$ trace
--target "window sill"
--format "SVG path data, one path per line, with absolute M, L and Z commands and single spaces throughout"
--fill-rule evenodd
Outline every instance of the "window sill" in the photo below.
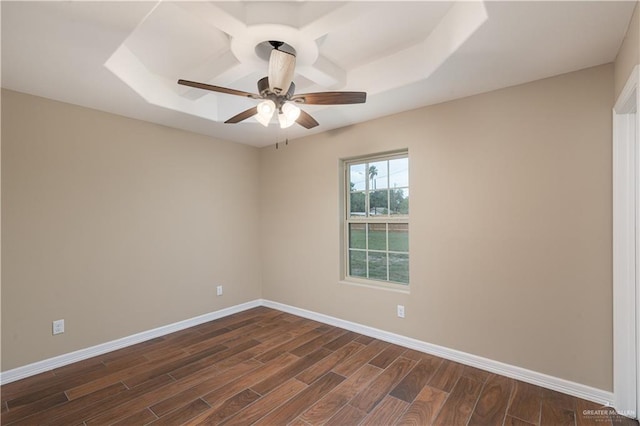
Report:
M 410 294 L 410 290 L 408 285 L 395 284 L 377 283 L 369 281 L 362 281 L 350 279 L 343 279 L 339 281 L 338 280 L 338 284 L 355 286 L 388 291 L 405 294 Z

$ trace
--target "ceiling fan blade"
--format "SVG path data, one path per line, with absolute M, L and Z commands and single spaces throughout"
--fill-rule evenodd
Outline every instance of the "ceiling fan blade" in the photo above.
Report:
M 298 102 L 306 104 L 325 105 L 352 104 L 365 103 L 367 94 L 364 92 L 319 92 L 317 93 L 298 94 L 291 97 L 291 101 Z
M 257 114 L 258 111 L 257 106 L 246 110 L 232 117 L 225 121 L 226 124 L 234 124 L 240 122 Z
M 319 125 L 319 123 L 310 115 L 304 111 L 300 109 L 300 114 L 296 122 L 307 129 L 310 129 Z
M 270 56 L 268 74 L 269 90 L 277 95 L 285 95 L 289 89 L 290 86 L 293 79 L 296 59 L 295 55 L 280 50 L 272 49 Z
M 192 87 L 211 91 L 234 95 L 246 97 L 254 99 L 262 99 L 259 95 L 251 93 L 233 89 L 217 86 L 196 82 L 181 79 L 178 80 L 178 84 Z

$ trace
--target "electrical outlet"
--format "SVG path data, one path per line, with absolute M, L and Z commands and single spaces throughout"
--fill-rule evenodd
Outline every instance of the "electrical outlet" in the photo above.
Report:
M 397 316 L 401 318 L 404 318 L 405 316 L 405 309 L 404 305 L 397 305 Z
M 59 320 L 53 321 L 52 330 L 53 335 L 61 334 L 64 333 L 65 329 L 64 319 Z
M 223 295 L 223 287 L 224 286 L 221 285 L 217 286 L 216 292 L 217 296 L 219 296 Z

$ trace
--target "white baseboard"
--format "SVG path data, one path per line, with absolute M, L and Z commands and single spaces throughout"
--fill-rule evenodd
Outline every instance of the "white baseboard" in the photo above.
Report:
M 129 346 L 217 319 L 255 307 L 264 306 L 352 331 L 388 342 L 396 344 L 484 370 L 543 387 L 608 406 L 613 406 L 614 400 L 613 393 L 563 379 L 448 348 L 367 326 L 269 300 L 258 299 L 252 301 L 129 336 L 109 342 L 20 367 L 0 373 L 0 383 L 5 384 L 66 365 Z
M 207 322 L 249 309 L 260 306 L 262 301 L 258 299 L 185 320 L 139 333 L 101 344 L 51 358 L 30 364 L 0 373 L 0 384 L 5 384 L 73 363 L 129 346 L 159 337 Z
M 606 391 L 534 371 L 452 349 L 429 343 L 371 327 L 283 304 L 263 299 L 261 305 L 327 324 L 342 328 L 388 342 L 396 344 L 484 370 L 560 392 L 608 406 L 614 406 L 614 396 L 612 392 Z

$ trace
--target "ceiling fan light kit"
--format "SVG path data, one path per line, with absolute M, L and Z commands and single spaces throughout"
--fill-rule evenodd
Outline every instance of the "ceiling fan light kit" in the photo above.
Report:
M 278 116 L 280 127 L 284 129 L 289 127 L 294 124 L 299 117 L 301 110 L 296 106 L 290 103 L 286 103 L 281 107 L 281 111 Z
M 272 100 L 268 99 L 258 104 L 258 112 L 255 117 L 258 122 L 267 128 L 269 124 L 274 113 L 276 108 L 275 104 Z
M 366 92 L 320 92 L 295 95 L 295 84 L 292 80 L 294 76 L 296 59 L 295 54 L 278 49 L 285 43 L 278 41 L 268 41 L 273 48 L 269 57 L 268 76 L 261 79 L 257 82 L 259 95 L 238 90 L 180 79 L 178 84 L 216 92 L 263 100 L 256 106 L 248 109 L 225 121 L 225 123 L 235 124 L 255 116 L 256 120 L 267 128 L 276 110 L 278 111 L 278 120 L 282 129 L 287 128 L 296 123 L 308 129 L 318 126 L 319 124 L 314 118 L 293 103 L 305 104 L 326 105 L 355 104 L 366 102 Z

